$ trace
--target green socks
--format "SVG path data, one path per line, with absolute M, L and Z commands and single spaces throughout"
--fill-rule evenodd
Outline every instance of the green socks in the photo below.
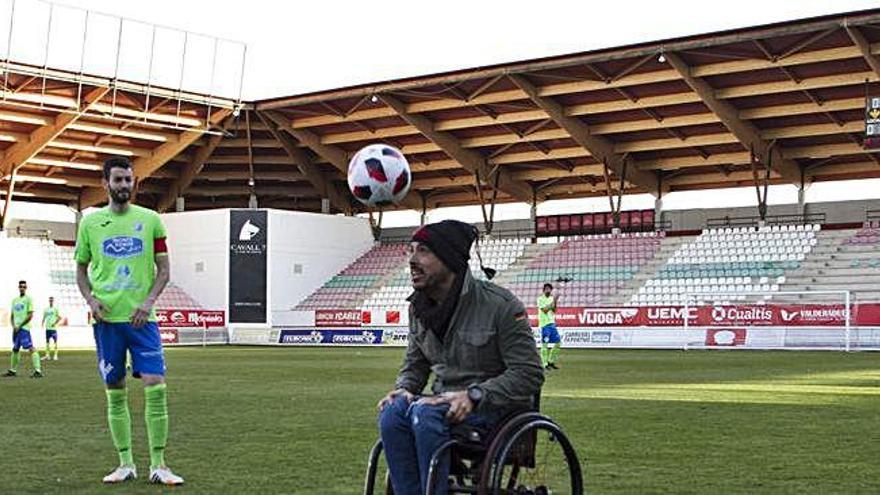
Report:
M 168 433 L 168 429 L 169 417 L 168 419 L 166 384 L 153 385 L 145 388 L 145 419 L 150 447 L 151 469 L 165 465 L 164 454 Z
M 121 465 L 134 465 L 131 447 L 131 421 L 128 404 L 127 395 L 127 389 L 106 389 L 108 409 L 107 407 L 108 421 L 114 445 L 118 452 Z
M 548 343 L 542 343 L 540 354 L 541 356 L 542 366 L 545 367 L 549 364 L 553 364 L 557 362 L 560 352 L 561 343 L 555 343 L 552 349 L 548 349 Z
M 165 465 L 164 454 L 168 433 L 168 420 L 166 388 L 165 384 L 144 387 L 145 399 L 145 419 L 150 449 L 151 469 Z M 126 389 L 106 389 L 108 404 L 108 420 L 114 444 L 119 454 L 120 464 L 134 465 L 131 447 L 131 419 L 128 404 Z
M 556 343 L 553 347 L 549 352 L 549 356 L 547 360 L 548 363 L 556 363 L 558 359 L 560 352 L 560 343 Z
M 31 354 L 32 363 L 33 367 L 36 372 L 41 372 L 41 365 L 40 356 L 39 352 L 35 349 Z M 10 371 L 17 373 L 20 362 L 20 352 L 13 352 L 11 356 L 11 362 Z
M 11 356 L 11 363 L 10 370 L 14 372 L 17 372 L 18 367 L 20 360 L 20 353 L 18 352 L 13 352 Z

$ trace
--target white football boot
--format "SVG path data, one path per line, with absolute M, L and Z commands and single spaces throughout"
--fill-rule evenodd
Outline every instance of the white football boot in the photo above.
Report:
M 184 484 L 184 480 L 182 477 L 175 475 L 167 466 L 163 466 L 151 470 L 149 479 L 150 483 L 168 485 L 166 486 L 180 485 Z
M 137 478 L 136 466 L 130 465 L 120 465 L 112 472 L 103 478 L 103 482 L 108 484 L 117 483 L 121 483 L 129 480 L 133 480 Z

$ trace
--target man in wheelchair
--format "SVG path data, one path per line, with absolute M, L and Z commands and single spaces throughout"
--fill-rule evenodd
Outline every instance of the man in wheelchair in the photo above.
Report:
M 541 362 L 524 305 L 507 290 L 487 281 L 476 280 L 471 275 L 468 264 L 470 249 L 478 234 L 475 227 L 459 221 L 449 220 L 421 227 L 412 235 L 410 265 L 414 293 L 410 296 L 410 330 L 405 358 L 394 388 L 378 403 L 380 436 L 385 451 L 393 492 L 397 495 L 416 495 L 425 493 L 432 456 L 452 438 L 452 430 L 458 425 L 467 425 L 481 431 L 489 431 L 513 411 L 531 409 L 544 380 Z M 438 460 L 435 467 L 437 482 L 433 493 L 446 495 L 451 456 L 447 450 Z M 434 375 L 431 395 L 422 395 L 432 371 Z M 494 273 L 491 269 L 482 268 L 490 278 Z

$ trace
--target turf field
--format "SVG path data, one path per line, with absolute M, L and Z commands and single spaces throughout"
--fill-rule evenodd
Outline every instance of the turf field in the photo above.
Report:
M 880 478 L 880 354 L 779 352 L 563 351 L 562 370 L 550 374 L 544 389 L 543 410 L 555 418 L 572 438 L 583 460 L 590 493 L 876 493 Z M 403 349 L 227 348 L 167 350 L 172 418 L 168 463 L 188 480 L 179 493 L 265 493 L 354 494 L 360 492 L 366 456 L 375 436 L 375 403 L 392 383 Z M 161 493 L 145 483 L 148 459 L 143 421 L 141 384 L 131 385 L 135 455 L 142 479 L 122 487 L 103 487 L 98 480 L 117 463 L 106 428 L 103 395 L 91 352 L 62 352 L 61 361 L 45 364 L 47 378 L 39 381 L 21 377 L 0 381 L 0 493 Z M 0 355 L 5 365 L 8 353 Z

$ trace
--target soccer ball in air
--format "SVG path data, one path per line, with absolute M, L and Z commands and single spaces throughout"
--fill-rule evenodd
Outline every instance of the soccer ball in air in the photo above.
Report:
M 411 183 L 411 174 L 409 165 L 406 159 L 400 151 L 394 147 L 383 144 L 371 144 L 358 151 L 349 162 L 348 175 L 348 185 L 353 195 L 362 203 L 371 207 L 384 206 L 400 202 L 408 193 Z

